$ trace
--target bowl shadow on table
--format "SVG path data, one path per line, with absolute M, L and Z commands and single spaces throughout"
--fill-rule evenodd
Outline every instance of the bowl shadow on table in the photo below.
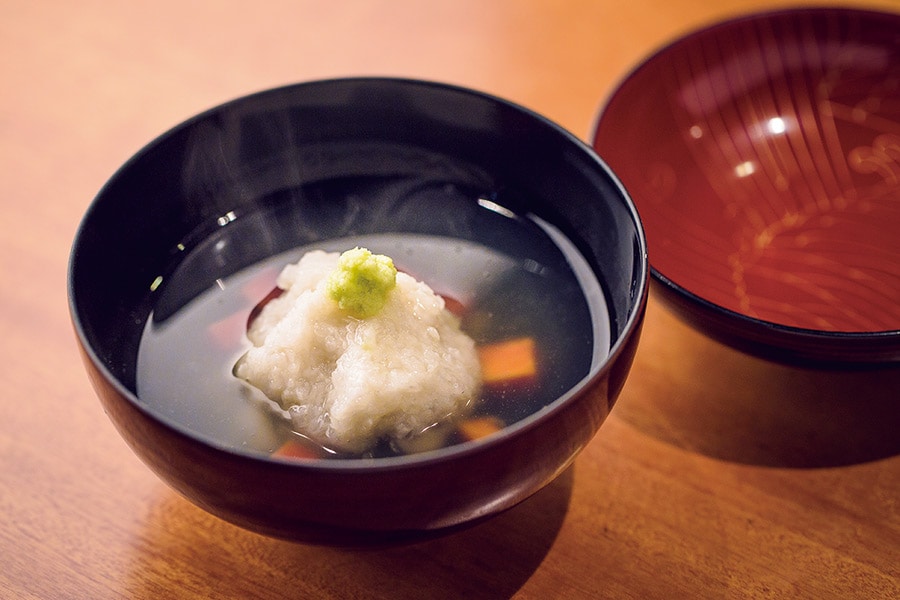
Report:
M 538 568 L 554 542 L 568 510 L 574 478 L 572 465 L 555 480 L 527 500 L 497 516 L 446 536 L 389 547 L 354 549 L 309 546 L 265 537 L 238 528 L 200 510 L 173 492 L 162 493 L 149 512 L 144 533 L 135 550 L 126 592 L 129 597 L 159 597 L 174 586 L 199 597 L 237 597 L 252 593 L 253 597 L 304 598 L 358 597 L 377 598 L 504 598 L 513 596 Z M 168 563 L 163 571 L 157 563 L 160 559 Z
M 650 302 L 645 331 L 655 330 L 656 335 L 644 335 L 631 375 L 652 392 L 625 395 L 616 408 L 618 417 L 657 439 L 700 454 L 727 461 L 784 468 L 812 468 L 845 466 L 900 455 L 900 367 L 883 367 L 838 371 L 786 365 L 752 357 L 712 340 L 689 327 L 657 301 Z

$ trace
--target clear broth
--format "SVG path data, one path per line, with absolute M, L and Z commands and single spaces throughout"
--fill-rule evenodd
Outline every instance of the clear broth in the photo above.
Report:
M 532 214 L 518 214 L 492 197 L 448 183 L 426 183 L 403 180 L 358 180 L 350 182 L 327 182 L 314 187 L 280 192 L 255 204 L 254 209 L 240 214 L 229 212 L 215 219 L 214 227 L 196 233 L 173 250 L 172 268 L 153 283 L 153 309 L 143 332 L 137 361 L 137 395 L 142 402 L 187 430 L 218 445 L 252 453 L 270 454 L 295 435 L 289 423 L 258 391 L 232 375 L 233 365 L 250 346 L 245 334 L 250 311 L 271 291 L 280 268 L 314 249 L 340 252 L 358 245 L 392 257 L 398 268 L 429 284 L 437 292 L 463 304 L 462 327 L 479 345 L 526 335 L 535 339 L 538 353 L 539 376 L 527 386 L 487 387 L 472 416 L 491 415 L 509 425 L 539 410 L 573 387 L 607 356 L 610 344 L 610 318 L 600 283 L 575 245 L 557 230 Z M 330 197 L 329 210 L 310 210 L 310 202 Z M 390 456 L 395 452 L 384 443 L 368 456 Z

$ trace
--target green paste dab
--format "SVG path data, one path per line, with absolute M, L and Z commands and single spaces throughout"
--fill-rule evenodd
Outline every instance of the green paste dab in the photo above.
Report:
M 387 301 L 390 291 L 395 287 L 397 271 L 390 257 L 375 254 L 364 248 L 359 247 L 346 251 L 340 256 L 337 267 L 329 276 L 326 283 L 327 292 L 340 308 L 355 318 L 364 319 L 374 316 L 382 309 Z

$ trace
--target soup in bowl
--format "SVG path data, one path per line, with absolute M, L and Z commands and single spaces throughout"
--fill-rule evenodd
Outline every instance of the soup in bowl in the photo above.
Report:
M 648 278 L 645 242 L 639 218 L 625 190 L 600 158 L 567 131 L 529 110 L 485 93 L 432 82 L 375 77 L 302 83 L 240 98 L 194 117 L 156 139 L 125 164 L 102 189 L 84 217 L 73 245 L 69 275 L 70 310 L 89 376 L 110 419 L 134 452 L 174 489 L 217 516 L 259 533 L 306 542 L 345 545 L 391 542 L 453 531 L 509 508 L 536 492 L 567 468 L 601 426 L 622 388 L 636 348 L 646 303 Z

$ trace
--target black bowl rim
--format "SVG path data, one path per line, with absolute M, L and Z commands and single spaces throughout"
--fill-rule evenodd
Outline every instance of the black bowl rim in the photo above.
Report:
M 799 351 L 783 348 L 778 342 L 762 343 L 760 352 L 747 346 L 743 335 L 736 336 L 724 334 L 719 337 L 729 344 L 765 357 L 765 349 L 777 351 L 778 358 L 792 362 L 827 363 L 872 363 L 900 361 L 900 329 L 865 331 L 834 331 L 797 327 L 757 318 L 723 307 L 683 287 L 654 267 L 651 259 L 650 272 L 652 280 L 683 299 L 682 305 L 699 307 L 702 312 L 714 312 L 735 322 L 738 329 L 757 332 L 757 337 L 766 333 L 773 333 L 780 339 L 795 337 L 803 343 L 826 345 L 818 350 L 812 347 Z M 744 23 L 776 18 L 833 13 L 840 13 L 875 19 L 886 19 L 900 23 L 900 14 L 871 7 L 832 6 L 819 5 L 815 6 L 799 6 L 752 11 L 713 21 L 687 31 L 664 43 L 641 59 L 621 76 L 601 102 L 590 131 L 591 145 L 595 146 L 599 129 L 609 107 L 619 93 L 622 86 L 650 64 L 693 39 Z M 886 348 L 886 353 L 895 357 L 882 358 L 883 352 L 868 354 L 864 352 L 841 352 L 841 346 L 847 342 L 855 343 L 874 340 Z M 710 334 L 716 333 L 709 328 L 699 328 Z M 756 347 L 759 340 L 751 340 L 751 346 Z
M 649 294 L 650 271 L 645 233 L 634 202 L 616 175 L 586 142 L 550 119 L 523 105 L 490 93 L 456 84 L 424 79 L 384 76 L 352 76 L 307 80 L 260 90 L 222 102 L 190 117 L 169 128 L 142 147 L 117 168 L 96 194 L 79 223 L 70 251 L 67 279 L 67 291 L 70 316 L 77 338 L 86 356 L 118 393 L 147 417 L 203 445 L 246 460 L 257 460 L 268 464 L 279 463 L 301 470 L 322 470 L 346 473 L 360 472 L 375 473 L 434 464 L 481 451 L 537 426 L 538 422 L 563 409 L 580 392 L 608 374 L 610 369 L 633 335 L 637 335 Z M 300 459 L 264 456 L 242 451 L 199 435 L 177 422 L 149 408 L 112 374 L 89 345 L 79 318 L 78 301 L 74 296 L 73 275 L 77 258 L 76 249 L 98 200 L 114 180 L 142 156 L 173 134 L 223 109 L 259 98 L 305 87 L 347 83 L 391 83 L 399 85 L 431 87 L 478 97 L 495 104 L 500 104 L 519 112 L 554 131 L 583 152 L 609 179 L 625 209 L 630 213 L 638 246 L 639 272 L 637 280 L 632 282 L 634 300 L 620 334 L 610 347 L 606 357 L 591 368 L 590 372 L 565 393 L 540 410 L 485 438 L 458 444 L 436 450 L 401 456 L 345 460 Z

